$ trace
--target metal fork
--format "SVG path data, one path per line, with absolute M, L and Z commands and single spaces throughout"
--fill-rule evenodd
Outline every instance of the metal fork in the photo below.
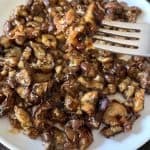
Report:
M 132 55 L 137 55 L 141 56 L 150 57 L 150 24 L 128 23 L 124 22 L 112 21 L 104 21 L 106 20 L 102 21 L 102 25 L 107 27 L 109 28 L 100 28 L 97 33 L 93 38 L 96 39 L 96 40 L 93 45 L 95 48 L 105 50 L 111 51 L 117 53 L 127 54 Z M 127 30 L 129 31 L 126 31 L 122 30 L 123 29 Z M 105 42 L 100 42 L 100 41 L 104 41 Z M 115 27 L 115 29 L 112 28 Z M 116 29 L 122 29 L 118 30 Z

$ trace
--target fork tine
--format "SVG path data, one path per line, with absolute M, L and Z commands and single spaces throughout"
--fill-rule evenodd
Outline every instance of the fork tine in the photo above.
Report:
M 119 31 L 108 29 L 103 29 L 101 28 L 97 31 L 104 33 L 114 35 L 126 37 L 139 38 L 140 38 L 140 33 L 138 32 L 131 32 Z
M 143 26 L 144 28 L 143 24 L 131 23 L 124 22 L 114 21 L 107 21 L 103 20 L 102 23 L 102 25 L 105 25 L 115 27 L 127 29 L 133 29 L 140 30 Z
M 109 37 L 99 35 L 95 35 L 94 38 L 96 39 L 103 40 L 103 41 L 115 43 L 120 44 L 131 46 L 136 46 L 137 47 L 139 42 L 137 41 L 139 40 L 131 40 L 121 39 Z
M 93 45 L 94 47 L 101 50 L 105 50 L 117 53 L 127 54 L 132 55 L 138 55 L 139 54 L 140 56 L 144 56 L 147 54 L 141 53 L 143 54 L 137 53 L 137 50 L 139 49 L 128 48 L 117 46 L 108 45 L 104 44 L 100 44 L 99 42 L 95 42 Z

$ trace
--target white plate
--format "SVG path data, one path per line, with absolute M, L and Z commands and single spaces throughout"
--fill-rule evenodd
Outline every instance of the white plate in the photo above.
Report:
M 127 133 L 123 133 L 114 137 L 115 138 L 107 139 L 103 137 L 99 134 L 99 131 L 94 131 L 94 142 L 89 149 L 90 150 L 134 150 L 141 146 L 142 145 L 147 141 L 150 139 L 150 96 L 146 96 L 145 104 L 145 108 L 141 115 L 142 115 L 135 123 L 131 132 Z M 40 140 L 32 140 L 30 139 L 26 136 L 22 134 L 13 134 L 9 131 L 11 128 L 9 123 L 7 119 L 0 119 L 0 142 L 2 143 L 12 150 L 43 150 L 43 148 L 42 144 Z M 1 21 L 0 27 L 0 31 L 2 31 L 2 26 L 4 22 L 11 14 L 12 10 L 14 10 L 16 5 L 21 4 L 25 2 L 25 0 L 0 0 L 0 23 Z M 138 21 L 141 22 L 149 22 L 150 24 L 150 5 L 145 1 L 147 0 L 123 0 L 126 2 L 130 5 L 134 5 L 140 7 L 143 11 L 143 13 Z

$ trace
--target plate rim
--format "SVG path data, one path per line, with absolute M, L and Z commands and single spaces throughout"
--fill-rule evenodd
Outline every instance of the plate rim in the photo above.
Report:
M 7 148 L 11 150 L 20 150 L 19 147 L 15 146 L 14 144 L 10 142 L 6 139 L 2 137 L 1 136 L 0 134 L 0 143 L 6 147 Z M 136 147 L 138 148 L 146 143 L 148 140 L 149 139 L 145 139 L 144 141 L 143 139 L 143 144 L 142 143 L 138 145 L 140 146 Z M 150 2 L 149 2 L 146 0 L 141 0 L 145 2 L 143 3 L 147 3 L 147 6 L 148 4 L 150 8 Z M 96 150 L 97 150 L 100 148 L 96 148 Z M 120 1 L 125 1 L 123 0 L 122 0 Z M 133 1 L 134 1 L 135 0 L 133 0 Z M 6 20 L 7 20 L 7 19 L 6 18 Z M 0 119 L 1 119 L 1 118 L 0 117 Z

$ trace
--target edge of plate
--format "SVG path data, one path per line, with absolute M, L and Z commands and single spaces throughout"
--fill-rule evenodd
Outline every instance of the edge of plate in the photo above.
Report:
M 19 150 L 19 148 L 18 148 L 13 144 L 12 144 L 4 138 L 1 138 L 0 136 L 0 143 L 6 147 L 11 150 Z
M 4 138 L 0 137 L 0 140 L 1 144 L 2 144 L 8 148 L 8 149 L 15 150 L 19 150 L 19 148 L 18 148 L 13 144 L 12 144 Z M 142 141 L 139 145 L 138 143 L 137 149 L 138 148 L 141 146 L 142 146 L 142 144 L 144 145 L 149 139 L 144 138 L 143 141 L 143 143 Z M 148 4 L 146 5 L 150 5 L 150 4 L 147 0 L 142 0 L 146 3 Z M 124 0 L 122 0 L 122 1 L 123 1 Z

